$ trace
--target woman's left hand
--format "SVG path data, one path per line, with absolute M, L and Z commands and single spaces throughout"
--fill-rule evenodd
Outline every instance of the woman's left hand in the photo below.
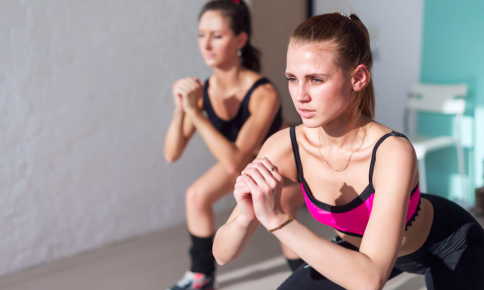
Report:
M 283 184 L 283 178 L 279 173 L 277 167 L 270 162 L 267 158 L 257 158 L 244 169 L 242 173 L 242 179 L 250 190 L 255 214 L 260 223 L 269 230 L 280 225 L 283 220 L 287 219 L 287 215 L 283 212 L 280 200 Z

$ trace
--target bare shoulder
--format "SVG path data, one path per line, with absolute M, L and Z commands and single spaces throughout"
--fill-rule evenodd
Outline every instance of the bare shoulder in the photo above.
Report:
M 390 128 L 383 125 L 379 123 L 375 122 L 371 127 L 368 133 L 369 137 L 373 140 L 373 146 L 376 146 L 376 143 L 384 136 L 389 133 L 392 134 L 382 142 L 379 146 L 377 151 L 378 157 L 382 156 L 383 157 L 387 156 L 388 157 L 407 159 L 416 159 L 415 152 L 414 148 L 407 138 L 402 134 L 395 131 Z
M 253 93 L 253 98 L 270 98 L 274 100 L 277 100 L 278 98 L 278 94 L 275 88 L 272 84 L 273 83 L 267 83 L 262 85 L 261 85 L 256 88 Z
M 295 162 L 292 145 L 290 137 L 290 133 L 289 128 L 285 128 L 275 133 L 265 141 L 259 153 L 258 157 L 262 158 L 266 157 L 275 165 L 279 168 L 279 171 L 281 175 L 294 181 L 297 181 L 297 174 Z
M 260 85 L 252 92 L 251 99 L 251 103 L 266 102 L 279 102 L 277 91 L 271 82 L 264 84 Z M 251 71 L 246 72 L 246 76 L 248 83 L 247 85 L 248 89 L 252 87 L 254 83 L 263 78 L 263 76 L 258 73 Z
M 278 94 L 274 86 L 270 83 L 265 83 L 267 84 L 260 85 L 252 92 L 251 101 L 253 100 L 256 102 L 266 102 L 264 101 L 271 102 L 279 102 Z
M 260 112 L 262 115 L 271 116 L 271 114 L 276 114 L 276 113 L 280 106 L 280 101 L 277 92 L 272 84 L 268 83 L 258 86 L 252 93 L 249 103 L 249 110 L 251 113 Z
M 395 132 L 380 143 L 376 153 L 375 168 L 374 175 L 375 185 L 385 181 L 395 180 L 399 180 L 405 183 L 409 181 L 409 187 L 418 180 L 417 161 L 415 151 L 412 145 L 404 135 L 394 131 L 391 129 L 380 124 L 377 123 L 372 133 L 372 139 L 376 140 L 374 146 L 377 146 L 376 142 L 389 133 Z

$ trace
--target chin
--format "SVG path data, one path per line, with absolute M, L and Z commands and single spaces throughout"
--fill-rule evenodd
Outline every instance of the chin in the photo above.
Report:
M 217 64 L 214 60 L 210 59 L 209 60 L 205 60 L 206 67 L 207 66 L 212 68 L 217 66 Z
M 301 118 L 304 126 L 310 128 L 316 128 L 322 126 L 322 122 L 318 120 L 314 119 L 309 119 Z

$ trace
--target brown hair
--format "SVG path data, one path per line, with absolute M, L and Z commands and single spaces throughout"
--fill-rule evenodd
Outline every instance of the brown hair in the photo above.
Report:
M 243 32 L 247 33 L 248 39 L 245 45 L 241 50 L 241 64 L 248 69 L 259 73 L 261 69 L 260 60 L 260 54 L 259 50 L 252 46 L 250 42 L 252 30 L 250 12 L 245 2 L 242 0 L 237 1 L 233 0 L 212 0 L 204 5 L 199 15 L 199 19 L 207 11 L 219 11 L 226 17 L 230 18 L 230 26 L 235 35 L 238 35 Z
M 355 97 L 350 106 L 350 123 L 353 119 L 356 123 L 361 114 L 371 119 L 374 119 L 375 105 L 375 96 L 371 72 L 373 61 L 370 46 L 370 37 L 367 29 L 355 13 L 348 16 L 338 12 L 311 17 L 299 25 L 291 34 L 289 44 L 293 43 L 298 44 L 310 44 L 325 41 L 332 41 L 335 45 L 336 63 L 348 77 L 358 65 L 362 64 L 366 66 L 369 75 L 369 79 L 365 87 L 359 91 L 355 93 Z

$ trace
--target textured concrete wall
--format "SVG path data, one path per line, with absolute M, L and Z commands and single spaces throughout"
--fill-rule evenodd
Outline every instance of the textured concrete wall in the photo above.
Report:
M 171 83 L 177 78 L 190 75 L 206 78 L 210 73 L 199 55 L 197 43 L 197 13 L 205 1 L 195 0 L 174 1 L 136 0 L 38 0 L 0 1 L 0 275 L 30 266 L 73 255 L 77 253 L 184 222 L 184 191 L 214 160 L 197 134 L 180 162 L 168 165 L 163 159 L 163 141 L 172 113 Z M 219 210 L 234 200 L 229 198 L 217 206 Z

